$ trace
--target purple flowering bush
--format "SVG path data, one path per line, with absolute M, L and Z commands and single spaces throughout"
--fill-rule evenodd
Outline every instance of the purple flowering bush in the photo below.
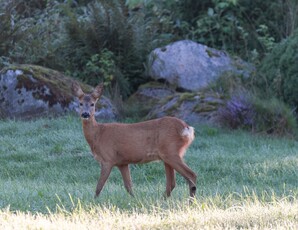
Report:
M 219 108 L 218 112 L 218 116 L 220 123 L 233 129 L 242 128 L 251 128 L 253 125 L 254 114 L 255 114 L 253 107 L 251 95 L 246 92 L 239 92 L 233 95 L 232 95 L 230 99 L 226 102 L 225 106 Z
M 239 91 L 241 92 L 234 93 L 218 111 L 218 119 L 221 124 L 230 128 L 235 129 L 242 128 L 250 130 L 254 132 L 258 132 L 270 134 L 285 135 L 289 134 L 293 134 L 296 128 L 296 121 L 292 111 L 282 102 L 276 99 L 264 100 L 266 99 L 260 99 L 246 91 Z

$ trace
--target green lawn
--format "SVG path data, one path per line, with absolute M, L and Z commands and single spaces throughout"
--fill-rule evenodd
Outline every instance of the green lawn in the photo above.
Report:
M 100 170 L 98 163 L 94 160 L 82 133 L 79 117 L 68 116 L 54 119 L 42 119 L 34 121 L 0 121 L 0 229 L 109 229 L 113 228 L 130 229 L 168 229 L 253 228 L 262 229 L 266 228 L 291 229 L 298 228 L 298 142 L 290 139 L 253 135 L 240 131 L 229 131 L 203 126 L 196 126 L 196 139 L 187 152 L 184 160 L 198 174 L 196 199 L 193 205 L 189 206 L 188 197 L 188 186 L 182 177 L 177 176 L 177 186 L 168 200 L 162 199 L 165 188 L 164 165 L 160 162 L 131 166 L 131 172 L 134 185 L 135 198 L 130 197 L 124 188 L 120 173 L 115 168 L 101 194 L 95 201 L 93 197 Z

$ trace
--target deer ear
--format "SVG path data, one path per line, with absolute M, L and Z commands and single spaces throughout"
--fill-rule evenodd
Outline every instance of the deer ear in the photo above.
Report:
M 101 96 L 103 92 L 103 83 L 102 83 L 97 86 L 96 87 L 93 91 L 91 95 L 94 99 L 99 99 Z
M 77 82 L 73 82 L 72 85 L 72 91 L 73 95 L 74 95 L 79 98 L 83 97 L 84 96 L 84 92 L 82 90 L 80 86 Z

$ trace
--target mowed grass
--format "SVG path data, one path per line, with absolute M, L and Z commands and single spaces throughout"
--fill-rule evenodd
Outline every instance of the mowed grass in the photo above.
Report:
M 296 140 L 258 135 L 253 135 L 240 131 L 230 131 L 204 126 L 196 126 L 196 139 L 186 153 L 185 161 L 197 174 L 197 195 L 193 204 L 189 206 L 188 193 L 188 186 L 183 178 L 177 174 L 177 186 L 169 199 L 164 199 L 165 183 L 164 165 L 160 162 L 154 162 L 147 164 L 130 166 L 134 186 L 135 198 L 130 197 L 124 188 L 121 176 L 115 167 L 98 199 L 93 198 L 100 171 L 99 165 L 93 158 L 82 133 L 79 117 L 68 116 L 53 119 L 42 119 L 34 121 L 0 121 L 0 229 L 211 229 L 215 228 L 240 229 L 272 229 L 298 229 L 298 144 Z

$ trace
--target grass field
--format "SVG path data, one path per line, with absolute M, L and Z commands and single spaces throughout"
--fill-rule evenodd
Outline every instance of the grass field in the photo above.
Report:
M 184 160 L 198 174 L 197 187 L 197 195 L 193 205 L 189 206 L 188 197 L 188 186 L 182 177 L 177 176 L 177 186 L 168 200 L 162 199 L 165 188 L 164 166 L 160 161 L 142 165 L 132 165 L 131 170 L 136 198 L 130 197 L 125 190 L 120 174 L 115 167 L 99 198 L 93 199 L 95 189 L 100 170 L 98 163 L 94 160 L 84 139 L 79 118 L 68 116 L 54 119 L 42 119 L 34 121 L 0 121 L 0 229 L 215 229 L 298 229 L 298 142 L 290 139 L 253 135 L 240 131 L 230 131 L 209 127 L 196 126 L 196 139 L 189 149 Z

